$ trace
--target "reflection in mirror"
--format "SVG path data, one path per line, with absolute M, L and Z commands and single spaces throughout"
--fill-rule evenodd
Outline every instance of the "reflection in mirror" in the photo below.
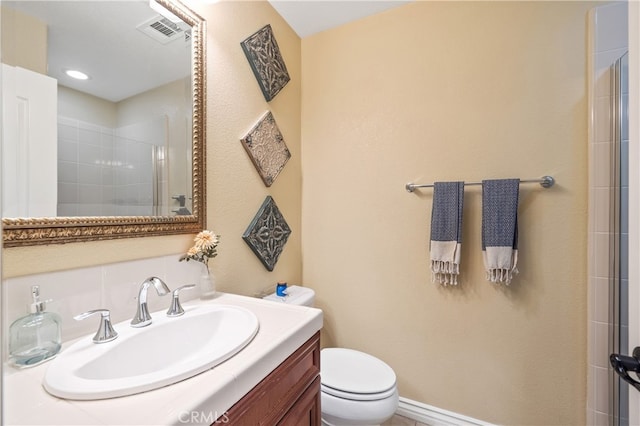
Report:
M 2 25 L 3 161 L 2 197 L 5 246 L 171 233 L 198 232 L 204 222 L 203 206 L 204 68 L 204 20 L 180 4 L 169 0 L 77 1 L 2 1 Z

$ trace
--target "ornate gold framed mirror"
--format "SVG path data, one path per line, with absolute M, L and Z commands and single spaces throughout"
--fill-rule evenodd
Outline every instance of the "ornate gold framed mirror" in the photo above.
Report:
M 3 144 L 16 140 L 15 146 L 3 150 L 16 156 L 3 159 L 3 246 L 10 247 L 189 233 L 196 233 L 206 227 L 205 205 L 206 51 L 206 21 L 176 0 L 110 1 L 70 1 L 78 26 L 86 33 L 89 19 L 80 15 L 83 2 L 88 4 L 86 11 L 111 24 L 111 39 L 91 48 L 100 54 L 102 61 L 95 69 L 96 75 L 113 67 L 113 73 L 125 71 L 117 88 L 102 88 L 108 97 L 133 85 L 134 77 L 139 76 L 143 83 L 163 74 L 166 66 L 168 75 L 163 83 L 142 89 L 138 88 L 107 102 L 116 105 L 112 114 L 118 125 L 88 122 L 83 115 L 88 107 L 69 107 L 65 101 L 73 97 L 102 98 L 98 95 L 81 93 L 81 86 L 65 85 L 66 76 L 52 78 L 57 89 L 57 108 L 53 124 L 55 147 L 49 157 L 35 147 L 19 148 L 30 143 L 20 132 L 3 133 Z M 14 15 L 18 17 L 56 6 L 63 6 L 65 1 L 3 2 L 3 27 Z M 64 67 L 53 65 L 55 37 L 69 40 L 69 35 L 57 34 L 58 28 L 70 27 L 59 22 L 44 30 L 49 38 L 49 69 Z M 187 75 L 170 74 L 168 67 L 180 61 L 166 50 L 170 46 L 177 48 Z M 134 5 L 146 14 L 131 25 L 131 35 L 125 35 L 123 22 L 134 15 Z M 181 91 L 176 105 L 163 105 L 158 93 Z M 128 51 L 134 37 L 140 37 L 148 46 L 137 52 Z M 107 46 L 118 46 L 118 42 L 124 43 L 118 49 L 120 57 L 105 59 Z M 52 174 L 45 179 L 47 167 L 35 163 L 53 156 Z M 117 22 L 106 18 L 107 9 L 118 5 L 124 9 L 117 11 Z M 4 81 L 16 67 L 3 63 L 1 75 Z M 19 162 L 21 155 L 32 175 L 25 178 Z M 53 192 L 49 209 L 39 210 L 40 204 Z M 28 10 L 5 11 L 13 3 L 19 7 L 31 7 L 35 12 Z M 68 20 L 72 12 L 46 12 Z M 61 111 L 76 111 L 77 116 L 70 119 L 71 112 L 61 119 Z M 145 159 L 145 163 L 134 160 L 136 150 Z M 89 83 L 95 83 L 102 78 L 98 75 L 88 77 Z M 92 200 L 98 192 L 109 202 Z M 3 128 L 7 127 L 7 113 L 3 111 Z M 123 147 L 133 139 L 137 148 Z M 182 139 L 182 148 L 175 146 L 175 139 Z M 16 19 L 14 30 L 25 23 Z M 142 71 L 126 67 L 138 64 Z M 150 122 L 160 123 L 159 127 L 150 128 Z M 11 56 L 3 51 L 3 61 Z M 177 40 L 158 40 L 166 36 Z M 24 156 L 30 151 L 38 157 Z M 168 167 L 180 164 L 177 171 Z M 22 199 L 28 199 L 21 210 Z M 68 134 L 80 138 L 73 141 Z M 75 39 L 89 38 L 75 35 Z

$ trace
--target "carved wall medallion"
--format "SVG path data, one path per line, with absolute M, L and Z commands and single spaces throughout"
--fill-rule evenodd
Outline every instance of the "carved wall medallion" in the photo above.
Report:
M 242 237 L 263 264 L 269 271 L 273 271 L 275 265 L 286 243 L 291 231 L 288 225 L 271 196 L 267 196 L 261 207 Z
M 271 112 L 267 112 L 245 137 L 241 139 L 242 144 L 256 168 L 264 183 L 268 187 L 270 187 L 291 156 Z
M 288 72 L 270 25 L 267 25 L 240 43 L 267 102 L 273 99 L 290 80 Z

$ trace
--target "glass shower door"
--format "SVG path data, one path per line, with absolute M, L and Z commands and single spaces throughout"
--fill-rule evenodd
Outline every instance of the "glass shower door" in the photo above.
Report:
M 640 369 L 640 348 L 636 348 L 629 356 L 628 343 L 628 209 L 629 178 L 628 167 L 628 146 L 629 142 L 628 125 L 628 54 L 625 54 L 616 61 L 611 70 L 612 82 L 611 126 L 612 130 L 611 168 L 610 221 L 610 278 L 609 285 L 610 293 L 609 344 L 613 369 L 610 374 L 612 411 L 610 425 L 629 426 L 629 410 L 628 403 L 630 384 L 640 391 L 639 375 Z

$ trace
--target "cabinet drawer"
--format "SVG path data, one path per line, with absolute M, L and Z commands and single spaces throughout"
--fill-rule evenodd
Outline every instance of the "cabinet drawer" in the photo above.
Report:
M 291 409 L 319 375 L 320 369 L 320 336 L 318 332 L 283 362 L 227 412 L 228 424 L 245 426 L 252 425 L 259 425 L 272 426 L 278 423 Z M 320 386 L 316 386 L 318 393 Z

